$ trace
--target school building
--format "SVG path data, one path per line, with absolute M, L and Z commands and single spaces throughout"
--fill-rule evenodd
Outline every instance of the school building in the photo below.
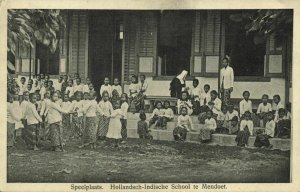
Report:
M 189 71 L 187 85 L 190 86 L 193 78 L 199 78 L 201 88 L 206 84 L 210 84 L 212 90 L 218 90 L 219 80 L 219 74 L 222 58 L 226 55 L 230 56 L 230 64 L 233 68 L 235 73 L 234 88 L 232 95 L 233 100 L 240 100 L 245 89 L 250 91 L 252 100 L 260 100 L 263 94 L 268 94 L 270 98 L 277 93 L 281 96 L 283 103 L 292 101 L 292 37 L 279 40 L 272 36 L 264 41 L 257 44 L 254 34 L 246 34 L 244 23 L 235 18 L 242 12 L 237 10 L 110 10 L 62 10 L 66 24 L 66 30 L 60 34 L 59 46 L 55 53 L 51 53 L 44 45 L 37 43 L 33 49 L 19 45 L 15 62 L 17 76 L 28 76 L 31 70 L 31 75 L 41 73 L 50 74 L 51 79 L 55 79 L 60 74 L 70 74 L 79 73 L 81 77 L 91 77 L 93 84 L 98 90 L 105 76 L 112 78 L 118 77 L 121 81 L 125 93 L 130 83 L 130 74 L 145 74 L 149 85 L 147 93 L 151 96 L 169 96 L 169 83 L 181 70 L 185 69 Z

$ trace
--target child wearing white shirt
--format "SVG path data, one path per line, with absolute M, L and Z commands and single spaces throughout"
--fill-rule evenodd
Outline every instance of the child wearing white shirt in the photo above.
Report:
M 275 114 L 274 119 L 277 119 L 278 117 L 278 113 L 279 109 L 284 108 L 284 106 L 281 102 L 281 99 L 279 95 L 274 95 L 273 98 L 272 110 L 274 113 Z
M 122 116 L 120 120 L 122 125 L 121 133 L 122 137 L 122 141 L 121 144 L 125 144 L 126 143 L 127 135 L 127 115 L 129 106 L 128 103 L 128 97 L 126 93 L 122 93 L 124 94 L 121 94 L 121 110 L 123 115 Z
M 83 86 L 83 93 L 88 92 L 90 92 L 89 87 L 89 86 L 91 83 L 91 81 L 89 77 L 87 77 L 86 80 L 86 82 Z
M 187 91 L 183 91 L 181 94 L 181 99 L 178 99 L 177 103 L 177 107 L 178 113 L 179 115 L 182 107 L 186 107 L 188 111 L 187 111 L 189 116 L 190 115 L 193 113 L 193 107 L 192 103 L 188 98 L 188 93 Z
M 260 103 L 257 110 L 257 114 L 260 120 L 260 127 L 265 127 L 265 125 L 267 121 L 267 113 L 272 112 L 272 108 L 270 103 L 268 103 L 268 99 L 269 99 L 268 95 L 264 94 L 262 97 L 262 103 Z
M 153 124 L 155 124 L 155 128 L 161 128 L 162 122 L 164 120 L 162 120 L 164 113 L 163 108 L 162 110 L 162 105 L 161 101 L 157 101 L 156 103 L 156 107 L 153 111 L 150 117 L 149 125 L 149 129 Z
M 207 119 L 205 119 L 205 123 L 203 128 L 200 129 L 200 141 L 202 142 L 206 142 L 211 140 L 211 136 L 214 131 L 215 133 L 216 127 L 217 129 L 217 124 L 215 120 L 212 116 L 213 116 L 213 112 L 211 110 L 207 112 Z
M 110 117 L 113 111 L 113 107 L 110 101 L 109 100 L 109 96 L 108 92 L 104 91 L 102 95 L 102 99 L 98 104 L 99 108 L 102 110 L 103 114 L 104 115 L 99 115 L 99 119 L 98 132 L 99 139 L 104 140 L 107 134 L 108 129 L 109 125 Z
M 240 102 L 239 106 L 240 112 L 240 117 L 242 118 L 245 112 L 248 111 L 252 114 L 252 103 L 250 99 L 249 101 L 250 93 L 249 91 L 244 91 L 243 93 L 243 97 L 244 99 Z
M 111 88 L 112 90 L 112 94 L 111 101 L 114 108 L 115 101 L 116 103 L 120 98 L 122 93 L 122 89 L 120 85 L 119 86 L 119 82 L 118 78 L 115 78 L 114 81 L 114 83 Z
M 27 104 L 26 111 L 27 125 L 24 130 L 24 139 L 26 144 L 30 146 L 33 150 L 39 150 L 37 146 L 38 141 L 39 129 L 38 124 L 42 122 L 42 118 L 39 115 L 36 109 L 35 102 L 36 104 L 36 94 L 31 93 L 29 97 L 30 97 L 30 102 Z
M 222 102 L 218 97 L 218 95 L 217 91 L 213 90 L 209 93 L 211 94 L 211 99 L 208 103 L 208 105 L 210 109 L 211 111 L 212 109 L 213 114 L 213 118 L 216 118 L 218 114 L 221 110 Z
M 110 84 L 109 83 L 110 81 L 108 77 L 105 77 L 104 79 L 104 83 L 105 84 L 101 85 L 100 92 L 101 97 L 103 94 L 103 92 L 107 92 L 110 99 L 112 95 L 112 89 Z
M 73 80 L 71 79 L 69 80 L 68 81 L 68 86 L 65 91 L 65 94 L 68 94 L 70 98 L 72 98 L 74 94 Z
M 199 80 L 197 79 L 193 79 L 193 86 L 189 89 L 190 91 L 190 96 L 193 107 L 193 114 L 195 115 L 199 115 L 200 111 L 200 97 L 201 91 L 199 87 L 198 88 L 199 82 Z
M 247 148 L 248 144 L 248 140 L 250 135 L 253 135 L 253 121 L 251 119 L 251 113 L 248 111 L 247 110 L 244 114 L 244 118 L 241 122 L 240 127 L 240 129 L 237 135 L 236 140 L 238 146 L 242 146 L 242 147 L 246 146 Z
M 276 124 L 273 119 L 274 117 L 273 113 L 271 112 L 267 112 L 266 115 L 268 120 L 266 124 L 265 131 L 265 133 L 263 133 L 260 131 L 257 132 L 257 135 L 254 144 L 255 147 L 259 147 L 259 148 L 263 147 L 272 148 L 272 146 L 269 141 L 269 138 L 273 138 L 274 137 Z
M 186 107 L 182 107 L 180 113 L 181 114 L 178 118 L 178 120 L 177 125 L 173 131 L 173 134 L 175 141 L 180 141 L 184 142 L 186 140 L 186 136 L 188 131 L 194 131 L 193 126 L 192 120 L 191 119 L 189 115 L 188 116 L 188 111 Z
M 73 88 L 74 89 L 74 93 L 79 92 L 83 93 L 83 85 L 81 83 L 81 78 L 77 78 L 76 81 L 76 83 Z
M 62 114 L 62 126 L 64 134 L 64 138 L 65 142 L 70 139 L 70 138 L 73 134 L 71 128 L 71 114 L 67 113 L 66 114 Z M 72 103 L 70 102 L 68 94 L 64 94 L 63 101 L 61 105 L 61 108 L 66 111 L 70 110 Z
M 7 147 L 12 147 L 14 146 L 15 138 L 15 130 L 16 122 L 20 122 L 21 120 L 21 113 L 18 111 L 16 109 L 13 103 L 14 98 L 13 97 L 12 95 L 8 94 L 7 95 Z
M 167 123 L 167 122 L 171 121 L 174 117 L 173 109 L 170 106 L 170 102 L 168 101 L 164 101 L 164 109 L 161 110 L 163 110 L 163 114 L 161 127 L 162 129 L 166 129 Z
M 97 114 L 95 113 L 99 113 L 101 116 L 103 113 L 102 111 L 97 104 L 96 99 L 96 92 L 92 92 L 94 93 L 89 94 L 89 102 L 88 102 L 83 106 L 82 111 L 85 114 L 86 118 L 86 123 L 84 127 L 84 130 L 83 145 L 79 147 L 81 148 L 90 145 L 91 148 L 94 149 L 96 148 L 97 132 Z
M 71 125 L 74 131 L 73 130 L 73 134 L 77 135 L 77 137 L 81 137 L 83 133 L 83 115 L 82 111 L 84 104 L 82 98 L 82 92 L 76 92 L 75 96 L 75 100 L 72 101 L 71 109 L 68 110 L 71 111 L 78 112 L 72 115 L 72 125 Z

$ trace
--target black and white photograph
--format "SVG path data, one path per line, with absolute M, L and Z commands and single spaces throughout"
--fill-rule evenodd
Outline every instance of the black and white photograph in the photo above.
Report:
M 114 191 L 130 189 L 147 190 L 164 189 L 164 184 L 171 184 L 168 189 L 179 190 L 193 190 L 191 183 L 208 183 L 198 189 L 228 189 L 224 183 L 293 183 L 292 152 L 299 149 L 292 148 L 293 136 L 293 53 L 294 9 L 255 8 L 229 9 L 146 9 L 103 9 L 99 6 L 87 9 L 37 9 L 29 8 L 7 9 L 7 118 L 6 141 L 6 154 L 2 154 L 6 159 L 6 180 L 7 184 L 20 183 L 71 183 L 85 184 L 94 183 L 94 189 L 103 189 L 95 183 L 109 183 L 109 189 Z

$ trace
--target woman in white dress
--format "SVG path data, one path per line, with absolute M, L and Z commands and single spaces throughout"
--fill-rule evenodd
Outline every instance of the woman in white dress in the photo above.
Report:
M 120 120 L 123 116 L 122 110 L 120 108 L 120 101 L 117 101 L 115 104 L 115 108 L 117 109 L 113 110 L 113 111 L 110 117 L 111 117 L 109 122 L 109 126 L 108 131 L 106 137 L 114 140 L 114 146 L 117 147 L 118 147 L 119 142 L 122 138 L 121 131 L 122 125 Z

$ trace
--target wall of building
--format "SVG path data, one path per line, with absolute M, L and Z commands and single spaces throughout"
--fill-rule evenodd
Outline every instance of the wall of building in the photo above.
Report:
M 285 82 L 284 78 L 271 78 L 271 82 L 234 82 L 234 90 L 232 93 L 232 98 L 242 98 L 242 93 L 246 90 L 250 91 L 251 97 L 251 98 L 256 99 L 261 99 L 262 94 L 268 94 L 270 98 L 274 95 L 278 93 L 281 97 L 283 102 L 285 99 Z M 149 78 L 146 80 L 148 84 L 148 95 L 163 96 L 169 96 L 170 94 L 169 93 L 170 81 L 165 81 L 167 80 L 161 81 L 151 79 L 153 78 Z M 204 87 L 204 84 L 208 84 L 211 86 L 211 90 L 217 90 L 218 88 L 218 78 L 198 77 L 200 83 L 200 87 Z M 127 94 L 129 85 L 125 85 L 124 90 Z M 192 86 L 192 81 L 187 81 L 186 84 L 188 86 Z

